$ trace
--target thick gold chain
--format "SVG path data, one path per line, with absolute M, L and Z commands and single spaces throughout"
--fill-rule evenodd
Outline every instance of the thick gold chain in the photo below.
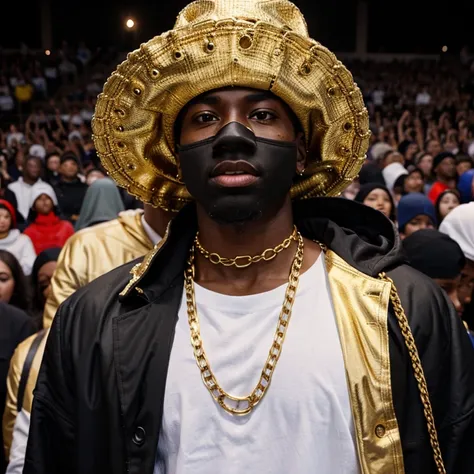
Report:
M 417 382 L 421 400 L 424 408 L 424 414 L 426 421 L 434 458 L 437 468 L 439 474 L 446 474 L 441 451 L 440 448 L 430 399 L 426 381 L 416 345 L 415 341 L 393 280 L 388 277 L 385 273 L 381 273 L 379 278 L 391 284 L 390 297 L 400 329 L 410 356 L 412 366 L 415 378 Z
M 195 269 L 194 262 L 195 252 L 194 245 L 191 249 L 185 274 L 185 288 L 187 304 L 188 321 L 191 334 L 191 342 L 196 362 L 200 370 L 204 384 L 214 399 L 224 410 L 233 415 L 245 415 L 251 412 L 264 396 L 271 382 L 273 373 L 280 356 L 287 329 L 289 324 L 297 290 L 300 272 L 303 261 L 304 247 L 304 242 L 300 233 L 297 231 L 298 246 L 289 275 L 289 280 L 285 295 L 285 298 L 279 318 L 273 342 L 259 380 L 251 394 L 245 397 L 236 397 L 229 394 L 222 389 L 212 371 L 204 349 L 200 333 L 200 325 L 196 307 L 194 285 Z
M 222 257 L 216 253 L 211 253 L 202 246 L 199 240 L 199 231 L 196 235 L 194 244 L 201 254 L 212 263 L 216 265 L 220 264 L 227 267 L 234 266 L 238 268 L 245 268 L 254 263 L 257 263 L 261 261 L 269 261 L 275 258 L 279 253 L 288 248 L 293 241 L 298 241 L 298 232 L 296 226 L 295 226 L 292 234 L 281 243 L 273 248 L 268 248 L 258 255 L 254 256 L 246 255 L 242 255 L 231 258 Z

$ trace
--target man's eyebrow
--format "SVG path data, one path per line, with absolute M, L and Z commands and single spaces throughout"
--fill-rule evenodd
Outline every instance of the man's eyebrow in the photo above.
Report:
M 194 105 L 198 104 L 205 105 L 215 105 L 219 103 L 220 102 L 220 98 L 218 96 L 210 94 L 204 94 L 206 95 L 199 96 L 191 100 L 188 105 Z
M 270 92 L 266 91 L 260 91 L 258 92 L 252 93 L 246 96 L 245 100 L 252 103 L 264 101 L 273 99 L 273 100 L 277 99 L 275 95 Z

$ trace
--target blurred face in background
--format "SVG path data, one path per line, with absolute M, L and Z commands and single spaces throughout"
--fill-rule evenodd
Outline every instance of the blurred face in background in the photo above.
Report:
M 445 194 L 441 199 L 439 203 L 439 211 L 440 215 L 443 219 L 455 208 L 460 205 L 460 200 L 455 194 L 450 192 Z
M 52 200 L 49 196 L 45 194 L 41 194 L 36 200 L 34 204 L 34 209 L 38 214 L 47 215 L 53 210 L 54 204 Z
M 430 140 L 426 146 L 426 150 L 430 155 L 435 156 L 442 152 L 442 148 L 440 142 L 437 140 Z
M 446 157 L 448 158 L 443 159 L 441 163 L 436 167 L 436 174 L 440 177 L 446 179 L 451 179 L 455 178 L 457 173 L 456 168 L 456 164 L 455 159 L 451 157 Z
M 405 160 L 402 154 L 398 152 L 394 151 L 395 152 L 390 152 L 386 155 L 385 156 L 382 161 L 382 168 L 384 168 L 391 164 L 395 162 L 400 162 L 403 166 L 405 162 Z
M 383 213 L 386 217 L 390 217 L 392 210 L 392 203 L 390 198 L 385 190 L 381 189 L 374 189 L 367 195 L 363 202 L 367 206 L 377 210 Z
M 11 271 L 9 267 L 2 261 L 0 261 L 0 302 L 9 303 L 14 291 L 15 286 L 15 282 Z
M 460 283 L 458 289 L 458 294 L 461 304 L 465 306 L 469 304 L 471 300 L 474 287 L 474 261 L 466 260 L 466 264 L 461 273 L 461 278 Z
M 45 300 L 48 298 L 50 292 L 51 286 L 51 280 L 53 276 L 55 270 L 57 266 L 57 261 L 50 261 L 42 266 L 39 270 L 38 275 L 38 285 L 39 289 L 43 295 Z
M 47 165 L 47 169 L 51 171 L 52 172 L 58 172 L 60 167 L 60 159 L 59 155 L 52 155 L 48 158 Z
M 105 175 L 99 170 L 93 170 L 88 173 L 86 180 L 87 185 L 89 186 L 94 182 L 99 179 L 101 179 L 105 178 Z
M 41 172 L 42 166 L 41 168 L 41 163 L 39 159 L 28 159 L 25 165 L 24 169 L 24 173 L 26 177 L 32 180 L 36 180 L 40 178 Z
M 0 234 L 4 234 L 8 233 L 11 227 L 12 221 L 10 213 L 5 209 L 0 209 Z
M 423 192 L 424 186 L 424 178 L 421 171 L 414 170 L 406 177 L 404 186 L 407 193 L 418 192 Z
M 460 176 L 464 173 L 469 170 L 473 168 L 472 162 L 466 160 L 459 163 L 456 166 L 457 175 Z
M 358 181 L 353 181 L 344 191 L 342 194 L 343 197 L 350 200 L 354 200 L 355 197 L 359 191 L 360 187 Z
M 429 154 L 425 154 L 419 161 L 417 166 L 422 170 L 425 176 L 425 177 L 429 177 L 431 175 L 433 159 L 433 156 Z
M 69 159 L 60 165 L 59 171 L 62 176 L 67 179 L 71 180 L 77 177 L 78 171 L 79 173 L 79 168 L 77 164 L 74 160 L 70 159 Z
M 434 229 L 434 225 L 430 217 L 423 215 L 418 215 L 406 224 L 404 230 L 400 234 L 401 238 L 403 239 L 422 229 Z

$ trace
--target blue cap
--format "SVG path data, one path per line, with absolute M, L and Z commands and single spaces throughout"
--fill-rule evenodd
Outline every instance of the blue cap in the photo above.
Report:
M 401 198 L 397 209 L 398 225 L 399 231 L 403 232 L 405 225 L 419 215 L 427 215 L 430 219 L 435 227 L 437 223 L 435 208 L 432 202 L 424 195 L 420 193 L 409 193 Z
M 458 189 L 460 193 L 461 197 L 461 203 L 467 203 L 473 200 L 472 183 L 474 176 L 474 169 L 471 169 L 462 174 L 459 179 L 458 184 Z

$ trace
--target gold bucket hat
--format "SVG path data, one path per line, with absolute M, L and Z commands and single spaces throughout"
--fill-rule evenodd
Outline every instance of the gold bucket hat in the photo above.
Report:
M 298 8 L 287 0 L 198 0 L 185 7 L 178 16 L 174 29 L 152 39 L 130 54 L 107 81 L 98 99 L 92 126 L 96 148 L 106 170 L 116 182 L 142 201 L 167 210 L 177 211 L 192 199 L 180 177 L 174 139 L 174 123 L 179 113 L 188 102 L 204 92 L 230 86 L 239 86 L 271 91 L 289 105 L 303 126 L 308 149 L 308 163 L 303 177 L 296 179 L 290 193 L 293 199 L 337 195 L 356 177 L 365 158 L 370 136 L 368 117 L 361 93 L 349 72 L 333 54 L 317 42 L 309 38 L 305 20 Z

